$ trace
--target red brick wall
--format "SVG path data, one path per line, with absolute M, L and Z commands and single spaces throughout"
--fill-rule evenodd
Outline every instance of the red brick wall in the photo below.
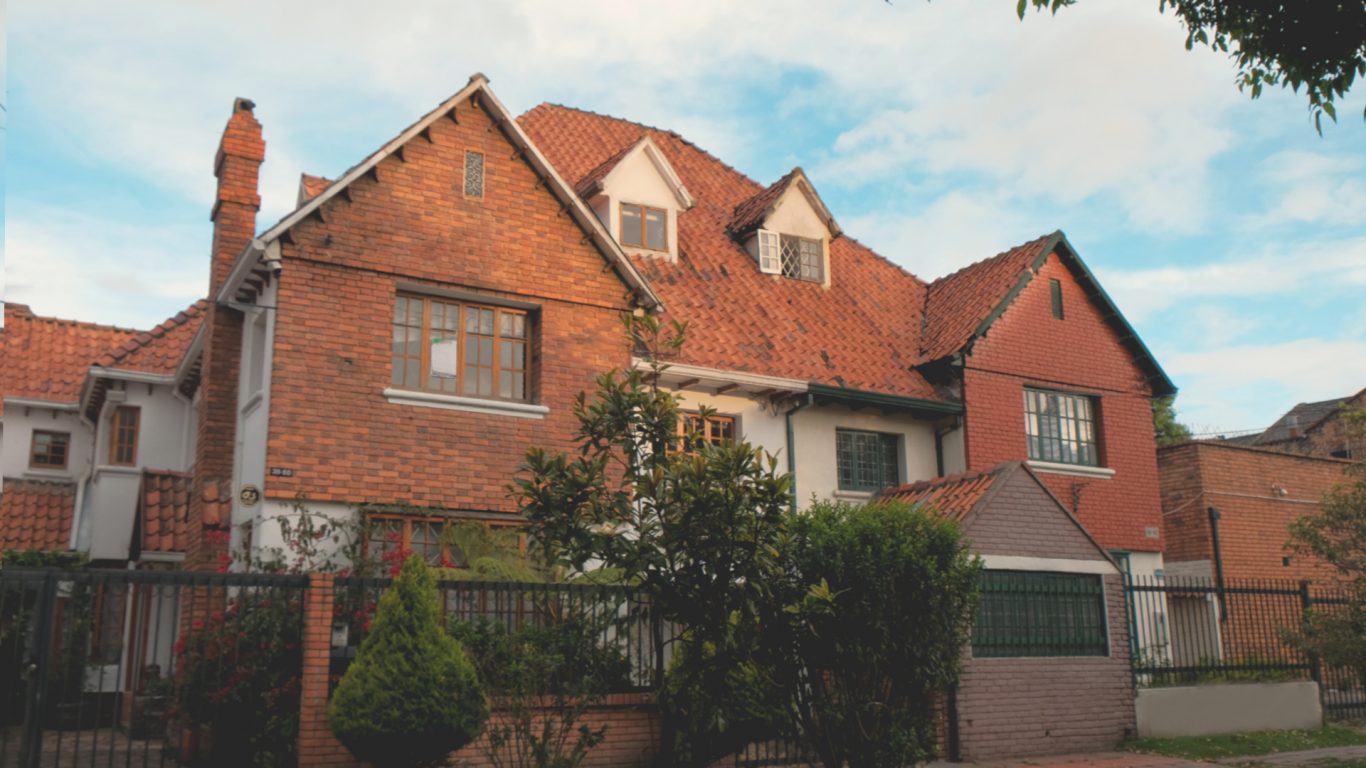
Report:
M 1332 574 L 1323 564 L 1285 550 L 1289 524 L 1299 516 L 1316 512 L 1322 495 L 1345 478 L 1344 473 L 1350 462 L 1273 452 L 1261 449 L 1212 442 L 1194 443 L 1161 449 L 1158 456 L 1163 482 L 1164 523 L 1170 544 L 1168 560 L 1212 559 L 1207 508 L 1214 505 L 1220 512 L 1219 534 L 1225 578 L 1307 579 L 1322 583 L 1331 580 Z M 1282 564 L 1285 556 L 1291 556 L 1290 566 Z M 1284 497 L 1276 488 L 1285 488 Z
M 293 477 L 269 477 L 266 491 L 273 498 L 289 498 L 301 492 L 314 501 L 399 501 L 452 509 L 512 511 L 505 490 L 530 445 L 566 449 L 576 425 L 570 403 L 600 372 L 630 363 L 619 319 L 629 308 L 627 289 L 485 113 L 462 104 L 458 124 L 443 118 L 431 126 L 431 141 L 416 137 L 401 158 L 393 155 L 378 166 L 378 181 L 368 177 L 353 182 L 350 203 L 340 197 L 325 204 L 324 220 L 311 219 L 295 227 L 294 243 L 285 247 L 278 301 L 267 464 L 293 470 Z M 390 338 L 396 291 L 426 288 L 453 290 L 534 303 L 541 308 L 533 322 L 533 388 L 551 415 L 537 420 L 387 403 L 381 391 L 390 386 Z M 485 153 L 485 198 L 476 201 L 463 196 L 464 153 L 467 148 Z
M 1161 552 L 1160 511 L 1149 389 L 1129 347 L 1125 346 L 1056 254 L 1049 256 L 1040 271 L 966 357 L 963 388 L 966 413 L 967 468 L 987 469 L 1003 461 L 1027 458 L 1023 393 L 1025 385 L 1086 394 L 1096 398 L 1103 465 L 1116 471 L 1110 479 L 1082 478 L 1057 474 L 1040 475 L 1105 548 Z M 1062 285 L 1065 320 L 1052 318 L 1049 279 L 1058 279 Z M 1148 528 L 1158 529 L 1158 537 L 1148 537 Z
M 1110 655 L 1106 657 L 998 658 L 976 659 L 969 657 L 959 686 L 958 705 L 961 750 L 964 760 L 975 761 L 1111 749 L 1134 728 L 1133 692 L 1128 657 L 1128 640 L 1122 584 L 1118 575 L 1104 578 L 1110 625 Z

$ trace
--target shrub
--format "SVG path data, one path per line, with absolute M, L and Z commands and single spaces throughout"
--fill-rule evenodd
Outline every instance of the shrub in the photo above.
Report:
M 328 709 L 328 720 L 335 735 L 356 757 L 382 767 L 421 766 L 444 762 L 448 754 L 476 739 L 489 715 L 489 705 L 460 643 L 446 633 L 441 625 L 434 582 L 421 556 L 409 557 L 393 587 L 381 598 L 374 622 L 355 659 L 339 683 Z
M 775 670 L 781 675 L 808 748 L 827 766 L 858 768 L 914 765 L 931 757 L 935 743 L 936 706 L 941 694 L 956 682 L 963 648 L 968 639 L 980 568 L 955 524 L 919 507 L 891 503 L 860 506 L 820 503 L 792 519 L 791 567 L 798 579 L 790 601 L 773 615 L 770 627 L 781 631 Z

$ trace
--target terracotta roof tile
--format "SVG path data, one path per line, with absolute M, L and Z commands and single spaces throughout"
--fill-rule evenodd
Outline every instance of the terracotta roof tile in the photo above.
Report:
M 318 176 L 301 173 L 298 195 L 296 206 L 300 206 L 319 195 L 332 184 L 333 180 Z
M 907 484 L 883 491 L 878 498 L 884 500 L 895 500 L 917 505 L 926 504 L 933 505 L 937 512 L 947 518 L 960 522 L 976 508 L 997 479 L 1018 462 L 1007 462 L 986 471 L 969 472 Z
M 981 323 L 995 311 L 1023 275 L 1042 254 L 1041 250 L 1052 235 L 1046 235 L 990 258 L 965 267 L 930 284 L 924 312 L 926 320 L 921 338 L 921 353 L 925 362 L 943 358 L 963 348 L 972 338 Z
M 794 168 L 776 182 L 736 206 L 732 219 L 728 224 L 729 231 L 737 235 L 744 235 L 760 227 L 772 207 L 787 189 L 791 182 L 800 172 L 800 168 Z
M 62 481 L 47 481 L 5 478 L 0 496 L 0 548 L 26 550 L 65 551 L 69 548 L 75 500 L 75 483 Z
M 188 473 L 149 469 L 144 471 L 139 501 L 139 522 L 141 534 L 141 551 L 185 553 L 186 549 L 189 505 L 192 478 Z
M 74 404 L 79 398 L 89 367 L 107 350 L 132 340 L 139 332 L 135 330 L 75 321 L 36 316 L 24 305 L 6 303 L 5 308 L 5 325 L 0 337 L 0 395 Z
M 109 368 L 167 375 L 172 375 L 177 371 L 191 342 L 203 321 L 205 311 L 208 305 L 207 300 L 201 299 L 149 331 L 138 334 L 109 350 L 96 361 L 98 365 Z
M 680 362 L 727 370 L 749 372 L 924 399 L 940 399 L 928 382 L 910 367 L 918 360 L 920 321 L 925 295 L 925 284 L 848 236 L 830 242 L 831 287 L 761 274 L 752 258 L 728 230 L 738 208 L 766 189 L 675 133 L 556 105 L 542 104 L 518 118 L 521 126 L 566 179 L 582 179 L 648 133 L 698 203 L 678 216 L 679 259 L 676 263 L 643 256 L 632 259 L 665 303 L 667 317 L 690 321 L 689 339 Z
M 606 177 L 625 157 L 639 142 L 638 141 L 627 145 L 592 169 L 581 179 L 575 185 L 575 191 L 582 197 L 586 198 L 594 194 L 596 185 Z

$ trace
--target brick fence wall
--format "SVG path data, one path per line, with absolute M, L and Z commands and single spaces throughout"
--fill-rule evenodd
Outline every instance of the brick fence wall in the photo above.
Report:
M 312 574 L 310 580 L 305 615 L 298 768 L 333 766 L 348 768 L 362 766 L 334 736 L 327 724 L 326 711 L 329 692 L 331 633 L 334 593 L 334 577 L 330 574 Z M 651 694 L 613 694 L 594 706 L 582 723 L 592 728 L 607 726 L 605 739 L 589 753 L 584 763 L 587 768 L 610 768 L 648 764 L 660 739 L 659 719 Z M 491 766 L 486 753 L 487 742 L 483 738 L 451 755 L 457 764 L 471 768 Z

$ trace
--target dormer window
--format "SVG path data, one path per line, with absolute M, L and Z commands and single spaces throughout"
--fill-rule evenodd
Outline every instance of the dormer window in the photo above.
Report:
M 620 242 L 623 246 L 643 248 L 656 251 L 668 251 L 667 224 L 667 212 L 663 209 L 628 203 L 622 203 L 620 207 Z
M 822 240 L 760 229 L 757 233 L 761 272 L 779 274 L 789 278 L 824 283 L 824 246 Z

